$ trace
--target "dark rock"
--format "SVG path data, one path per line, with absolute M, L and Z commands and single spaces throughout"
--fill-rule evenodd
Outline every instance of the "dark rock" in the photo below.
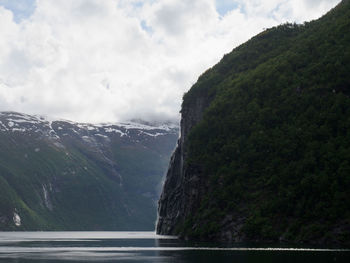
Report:
M 205 187 L 206 183 L 201 180 L 201 168 L 199 167 L 189 166 L 185 168 L 184 161 L 186 160 L 187 152 L 187 141 L 190 130 L 202 119 L 205 108 L 209 105 L 210 101 L 204 97 L 198 97 L 190 108 L 182 108 L 181 133 L 176 148 L 172 156 L 161 196 L 159 201 L 158 214 L 158 221 L 156 229 L 158 234 L 172 235 L 176 234 L 176 227 L 182 223 L 183 223 L 187 215 L 198 208 L 199 204 L 199 198 L 202 192 L 205 192 Z

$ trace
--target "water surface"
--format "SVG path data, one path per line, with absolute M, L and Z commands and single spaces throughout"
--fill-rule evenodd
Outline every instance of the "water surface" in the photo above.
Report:
M 241 244 L 235 246 L 222 244 L 184 242 L 170 236 L 159 236 L 152 232 L 0 232 L 0 262 L 21 263 L 47 262 L 52 263 L 73 262 L 77 263 L 82 262 L 198 262 L 243 262 L 247 263 L 260 262 L 305 262 L 310 263 L 315 262 L 319 263 L 326 262 L 350 262 L 350 250 L 341 249 L 284 247 L 247 245 Z

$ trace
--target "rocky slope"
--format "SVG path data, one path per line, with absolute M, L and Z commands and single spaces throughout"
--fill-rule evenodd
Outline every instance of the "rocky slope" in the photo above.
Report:
M 156 217 L 156 202 L 159 196 L 162 179 L 168 162 L 178 137 L 178 125 L 167 124 L 161 125 L 143 124 L 134 122 L 96 125 L 60 120 L 50 120 L 44 117 L 28 115 L 14 112 L 0 112 L 0 230 L 153 230 Z
M 182 105 L 181 136 L 171 160 L 163 191 L 159 202 L 157 232 L 161 234 L 173 234 L 192 239 L 244 242 L 249 241 L 311 243 L 350 245 L 350 166 L 348 161 L 350 157 L 349 119 L 350 113 L 350 80 L 349 76 L 350 66 L 350 1 L 343 0 L 338 6 L 320 19 L 303 25 L 285 24 L 265 31 L 226 55 L 218 64 L 204 73 L 185 96 Z

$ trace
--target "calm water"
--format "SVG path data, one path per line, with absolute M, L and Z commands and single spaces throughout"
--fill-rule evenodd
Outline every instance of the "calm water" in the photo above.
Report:
M 316 262 L 350 262 L 350 250 L 310 248 L 306 249 L 250 246 L 242 246 L 233 247 L 217 244 L 184 242 L 172 237 L 157 236 L 152 232 L 0 232 L 0 262 L 12 263 L 57 262 L 140 262 L 160 262 L 164 263 L 171 262 L 243 262 L 247 263 L 254 262 L 305 262 L 309 263 Z

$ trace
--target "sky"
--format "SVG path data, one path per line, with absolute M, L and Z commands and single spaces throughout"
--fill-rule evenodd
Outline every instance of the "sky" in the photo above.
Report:
M 148 121 L 178 121 L 183 94 L 188 91 L 204 71 L 219 62 L 223 55 L 265 29 L 286 22 L 295 22 L 300 23 L 319 18 L 341 1 L 338 0 L 89 0 L 0 0 L 0 111 L 15 111 L 31 114 L 37 114 L 76 121 L 93 123 L 125 121 L 133 119 L 142 119 Z

